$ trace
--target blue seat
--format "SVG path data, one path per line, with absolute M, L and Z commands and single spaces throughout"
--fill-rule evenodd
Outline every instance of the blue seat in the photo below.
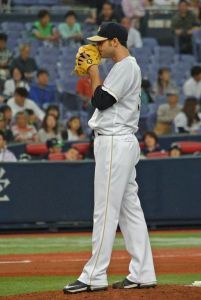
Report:
M 158 47 L 158 43 L 156 39 L 154 38 L 144 38 L 142 39 L 143 43 L 143 47 L 150 48 L 152 51 L 157 45 Z

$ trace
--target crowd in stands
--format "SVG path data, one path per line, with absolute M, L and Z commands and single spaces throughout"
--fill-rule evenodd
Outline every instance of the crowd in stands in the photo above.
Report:
M 62 153 L 62 145 L 67 141 L 83 141 L 91 139 L 92 134 L 87 125 L 87 121 L 93 112 L 91 101 L 92 92 L 89 77 L 85 76 L 75 80 L 71 73 L 74 62 L 74 54 L 80 45 L 87 43 L 86 36 L 94 32 L 102 22 L 114 21 L 119 22 L 128 30 L 128 40 L 127 45 L 131 54 L 135 56 L 142 70 L 142 78 L 141 111 L 139 137 L 143 140 L 142 156 L 146 156 L 151 152 L 161 151 L 157 136 L 175 133 L 200 133 L 201 123 L 200 103 L 201 99 L 201 63 L 193 52 L 193 42 L 192 37 L 194 33 L 201 31 L 201 6 L 199 1 L 178 1 L 148 0 L 144 1 L 122 0 L 119 6 L 113 5 L 115 1 L 98 1 L 97 8 L 86 19 L 82 25 L 77 15 L 73 10 L 67 11 L 62 22 L 58 24 L 53 23 L 49 11 L 44 9 L 39 11 L 37 20 L 31 24 L 18 49 L 7 46 L 10 32 L 0 29 L 0 149 L 6 149 L 5 145 L 15 143 L 45 143 L 49 150 L 48 154 L 62 154 L 62 158 L 67 160 L 84 158 L 76 148 L 70 148 L 67 152 Z M 172 31 L 175 36 L 175 49 L 168 47 L 160 47 L 156 40 L 150 38 L 149 45 L 144 44 L 142 25 L 146 12 L 146 8 L 154 5 L 173 5 L 176 9 L 172 17 Z M 103 80 L 113 65 L 105 59 L 100 68 L 100 73 Z M 170 157 L 179 157 L 182 153 L 180 146 L 171 144 L 168 151 Z M 0 161 L 9 156 L 14 161 L 13 156 L 9 152 L 1 150 Z M 77 102 L 78 109 L 74 108 L 75 104 L 71 103 L 73 108 L 69 109 L 69 104 L 72 99 L 73 94 Z M 67 81 L 73 83 L 69 91 L 66 85 Z M 49 57 L 50 52 L 55 55 Z M 66 61 L 66 56 L 71 58 Z M 87 33 L 83 28 L 87 29 Z

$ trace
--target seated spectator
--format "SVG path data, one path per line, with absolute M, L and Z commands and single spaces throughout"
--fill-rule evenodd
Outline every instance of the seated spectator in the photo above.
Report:
M 78 150 L 73 148 L 71 148 L 66 152 L 64 154 L 65 160 L 72 161 L 81 160 L 82 158 L 82 157 Z
M 25 44 L 20 46 L 20 55 L 16 58 L 13 60 L 11 68 L 13 69 L 16 68 L 20 69 L 23 73 L 24 74 L 24 78 L 28 81 L 31 81 L 37 70 L 38 68 L 35 59 L 30 57 L 30 53 L 31 49 L 29 45 L 27 44 Z
M 175 143 L 174 143 L 172 144 L 171 145 L 169 151 L 169 156 L 172 157 L 178 158 L 179 157 L 182 155 L 182 151 L 179 145 Z
M 9 143 L 13 141 L 13 136 L 12 132 L 10 128 L 7 128 L 6 123 L 6 121 L 3 113 L 1 111 L 0 114 L 0 131 L 4 133 L 5 137 L 7 142 Z
M 154 85 L 153 87 L 153 91 L 155 96 L 163 96 L 167 95 L 168 90 L 177 89 L 176 83 L 171 79 L 171 74 L 169 69 L 167 68 L 160 68 L 158 72 L 158 77 L 157 81 Z
M 11 51 L 7 48 L 6 43 L 7 45 L 7 35 L 3 33 L 0 33 L 0 79 L 1 81 L 5 81 L 8 78 L 9 74 L 9 69 L 12 59 L 12 55 Z
M 76 90 L 78 95 L 81 99 L 83 102 L 83 106 L 82 106 L 85 111 L 88 107 L 91 107 L 92 90 L 91 85 L 91 81 L 89 76 L 83 76 L 81 77 L 80 77 L 77 83 L 77 85 Z
M 157 135 L 153 132 L 146 132 L 143 137 L 144 146 L 142 150 L 142 154 L 144 154 L 146 156 L 148 153 L 160 151 L 161 149 L 158 143 L 158 139 Z
M 199 104 L 198 100 L 195 98 L 187 98 L 184 105 L 183 110 L 179 113 L 177 115 L 174 120 L 175 130 L 178 133 L 194 133 L 198 132 L 201 128 L 201 115 L 199 112 L 200 107 Z
M 38 20 L 34 23 L 32 32 L 34 37 L 42 41 L 45 41 L 54 42 L 58 40 L 59 36 L 56 29 L 53 25 L 50 20 L 50 15 L 48 11 L 46 10 L 40 10 L 38 14 Z
M 7 105 L 4 105 L 0 107 L 0 113 L 3 113 L 4 117 L 4 120 L 6 125 L 6 129 L 11 129 L 12 116 L 12 112 L 11 108 Z
M 42 121 L 44 117 L 44 112 L 39 108 L 35 102 L 27 98 L 28 96 L 28 91 L 24 88 L 20 87 L 15 90 L 15 92 L 14 97 L 9 99 L 7 103 L 7 105 L 11 108 L 13 116 L 15 116 L 18 112 L 23 111 L 27 109 L 32 109 L 39 120 Z
M 47 139 L 46 143 L 48 150 L 49 154 L 55 153 L 54 154 L 62 153 L 62 149 L 63 145 L 64 145 L 62 141 L 57 139 L 58 138 L 53 138 L 48 140 Z
M 61 140 L 61 135 L 59 132 L 58 120 L 56 119 L 54 115 L 48 114 L 47 113 L 44 119 L 42 124 L 42 128 L 39 130 L 38 134 L 40 142 L 44 143 L 51 139 L 56 138 L 59 140 Z
M 38 129 L 40 126 L 41 125 L 37 117 L 32 109 L 25 109 L 24 111 L 26 112 L 28 119 L 28 124 L 34 126 L 38 131 Z
M 3 93 L 6 98 L 13 97 L 14 94 L 17 87 L 23 87 L 29 90 L 29 86 L 23 79 L 23 74 L 19 68 L 15 67 L 15 68 L 11 70 L 11 78 L 6 80 L 4 85 L 4 89 Z
M 122 0 L 121 4 L 122 6 L 123 11 L 126 17 L 130 18 L 128 19 L 133 19 L 136 26 L 139 28 L 140 19 L 144 17 L 145 15 L 145 6 L 147 6 L 147 5 L 146 1 L 140 0 Z
M 142 41 L 140 32 L 136 29 L 132 27 L 131 20 L 127 17 L 123 17 L 121 20 L 121 25 L 125 27 L 128 31 L 128 33 L 127 46 L 129 50 L 134 47 L 137 48 L 141 48 L 142 46 Z
M 158 109 L 157 114 L 157 121 L 156 126 L 154 132 L 158 135 L 168 134 L 171 133 L 172 129 L 172 124 L 177 114 L 181 111 L 182 107 L 178 102 L 179 99 L 177 90 L 169 90 L 168 94 L 167 95 L 167 104 L 161 104 Z
M 65 23 L 61 23 L 58 28 L 58 30 L 62 39 L 64 40 L 68 40 L 76 42 L 81 42 L 83 41 L 83 37 L 80 24 L 77 21 L 77 17 L 74 11 L 68 11 L 65 16 Z
M 49 105 L 46 110 L 46 114 L 49 114 L 54 116 L 57 120 L 58 122 L 60 118 L 60 111 L 58 106 L 53 104 L 54 105 Z
M 49 84 L 49 75 L 47 71 L 48 70 L 40 69 L 37 73 L 37 80 L 36 84 L 32 84 L 30 88 L 29 95 L 30 99 L 34 100 L 34 101 L 38 106 L 43 107 L 45 103 L 46 104 L 56 102 L 56 90 L 54 86 Z
M 38 140 L 37 132 L 34 126 L 28 124 L 28 116 L 26 112 L 22 111 L 16 114 L 16 120 L 15 125 L 12 126 L 12 131 L 14 138 L 15 142 L 22 143 L 35 142 L 39 141 Z
M 185 82 L 183 86 L 183 92 L 186 97 L 194 97 L 200 100 L 201 100 L 201 67 L 199 66 L 193 66 L 191 70 L 191 77 L 185 81 Z
M 103 3 L 102 9 L 100 15 L 97 17 L 97 21 L 96 21 L 98 25 L 100 25 L 104 22 L 118 22 L 118 18 L 115 14 L 114 11 L 113 6 L 110 2 L 107 2 Z
M 154 101 L 151 95 L 151 85 L 150 81 L 146 78 L 144 78 L 142 79 L 141 90 L 141 104 L 144 105 L 142 104 L 146 105 L 150 103 L 153 103 Z
M 174 33 L 178 40 L 180 53 L 192 53 L 192 33 L 196 30 L 197 30 L 200 25 L 200 22 L 194 14 L 193 12 L 188 9 L 188 2 L 185 0 L 181 0 L 178 5 L 178 11 L 174 17 L 173 15 L 172 22 L 172 28 L 174 32 Z
M 85 136 L 82 129 L 80 119 L 79 117 L 73 116 L 75 117 L 71 117 L 67 123 L 67 136 L 69 141 L 76 141 L 81 140 L 85 138 Z
M 11 151 L 7 149 L 7 140 L 5 135 L 3 131 L 0 130 L 0 161 L 3 162 L 16 162 L 17 160 L 15 156 Z

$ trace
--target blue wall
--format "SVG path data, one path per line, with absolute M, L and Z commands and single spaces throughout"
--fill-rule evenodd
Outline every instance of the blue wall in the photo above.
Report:
M 91 223 L 93 214 L 93 187 L 94 165 L 94 161 L 82 162 L 40 162 L 0 163 L 0 186 L 5 187 L 0 193 L 0 225 L 42 222 L 66 222 Z M 190 158 L 147 160 L 140 161 L 137 168 L 138 175 L 139 193 L 146 218 L 149 225 L 153 226 L 156 224 L 201 224 L 201 158 L 197 157 L 190 157 Z M 10 201 L 3 201 L 5 196 L 9 197 Z M 6 179 L 10 181 L 9 185 Z

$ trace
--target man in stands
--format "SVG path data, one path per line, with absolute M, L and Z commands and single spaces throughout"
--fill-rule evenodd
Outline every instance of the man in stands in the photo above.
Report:
M 50 15 L 48 11 L 46 10 L 40 10 L 38 14 L 38 20 L 34 23 L 32 32 L 35 38 L 36 38 L 42 41 L 48 41 L 53 42 L 58 40 L 59 36 L 57 32 L 55 27 L 53 25 L 50 20 Z
M 45 114 L 44 113 L 37 105 L 35 102 L 27 98 L 28 97 L 28 93 L 26 89 L 21 87 L 17 88 L 16 88 L 14 97 L 9 99 L 7 103 L 7 105 L 11 108 L 13 116 L 15 116 L 18 112 L 23 111 L 27 109 L 29 109 L 33 110 L 38 119 L 41 121 L 43 120 Z
M 105 2 L 102 7 L 101 13 L 100 14 L 97 18 L 97 24 L 99 25 L 103 23 L 104 22 L 118 22 L 118 18 L 115 14 L 113 9 L 113 5 L 109 2 Z
M 49 75 L 47 71 L 48 70 L 40 69 L 37 73 L 37 80 L 36 84 L 32 84 L 30 89 L 29 94 L 30 99 L 34 100 L 34 101 L 38 106 L 42 107 L 47 104 L 55 103 L 57 99 L 56 90 L 54 86 L 50 85 L 49 84 Z
M 141 48 L 142 46 L 142 41 L 140 32 L 136 29 L 132 27 L 131 20 L 127 17 L 123 17 L 121 20 L 121 25 L 125 27 L 128 31 L 128 33 L 127 46 L 129 50 L 134 47 L 137 48 Z
M 191 77 L 185 81 L 183 88 L 183 92 L 186 97 L 194 97 L 198 99 L 199 100 L 201 100 L 201 66 L 194 66 L 191 70 Z
M 0 132 L 0 162 L 16 162 L 17 160 L 15 156 L 12 152 L 7 149 L 6 143 L 7 141 L 6 142 L 6 137 L 3 131 L 1 129 Z
M 76 90 L 78 95 L 81 99 L 83 102 L 82 108 L 85 110 L 86 110 L 91 107 L 90 101 L 92 97 L 92 94 L 91 81 L 89 77 L 90 76 L 82 76 L 84 77 L 80 77 L 79 81 L 78 79 Z
M 6 45 L 7 41 L 7 35 L 3 33 L 0 33 L 0 79 L 2 82 L 6 80 L 8 78 L 9 74 L 9 69 L 11 62 L 12 58 L 12 54 L 10 50 L 8 49 Z
M 26 80 L 31 81 L 34 75 L 38 68 L 36 63 L 35 59 L 30 57 L 30 53 L 31 49 L 29 45 L 27 44 L 25 44 L 20 46 L 20 55 L 12 61 L 11 69 L 17 68 L 21 70 L 23 73 Z
M 200 23 L 195 14 L 188 9 L 188 2 L 185 0 L 181 0 L 178 5 L 178 11 L 172 20 L 172 28 L 174 31 L 175 36 L 178 38 L 180 53 L 191 53 L 192 51 L 192 33 L 196 30 L 197 30 L 200 25 Z
M 167 92 L 167 104 L 161 104 L 158 109 L 157 114 L 157 121 L 156 125 L 155 130 L 154 130 L 157 135 L 168 134 L 170 134 L 172 129 L 171 127 L 174 120 L 177 114 L 181 111 L 182 107 L 178 102 L 179 99 L 177 90 L 172 89 Z
M 83 40 L 83 35 L 82 33 L 80 24 L 77 21 L 77 16 L 74 11 L 68 11 L 65 16 L 65 23 L 60 23 L 58 29 L 61 37 L 64 41 L 66 40 L 75 42 L 82 42 Z

